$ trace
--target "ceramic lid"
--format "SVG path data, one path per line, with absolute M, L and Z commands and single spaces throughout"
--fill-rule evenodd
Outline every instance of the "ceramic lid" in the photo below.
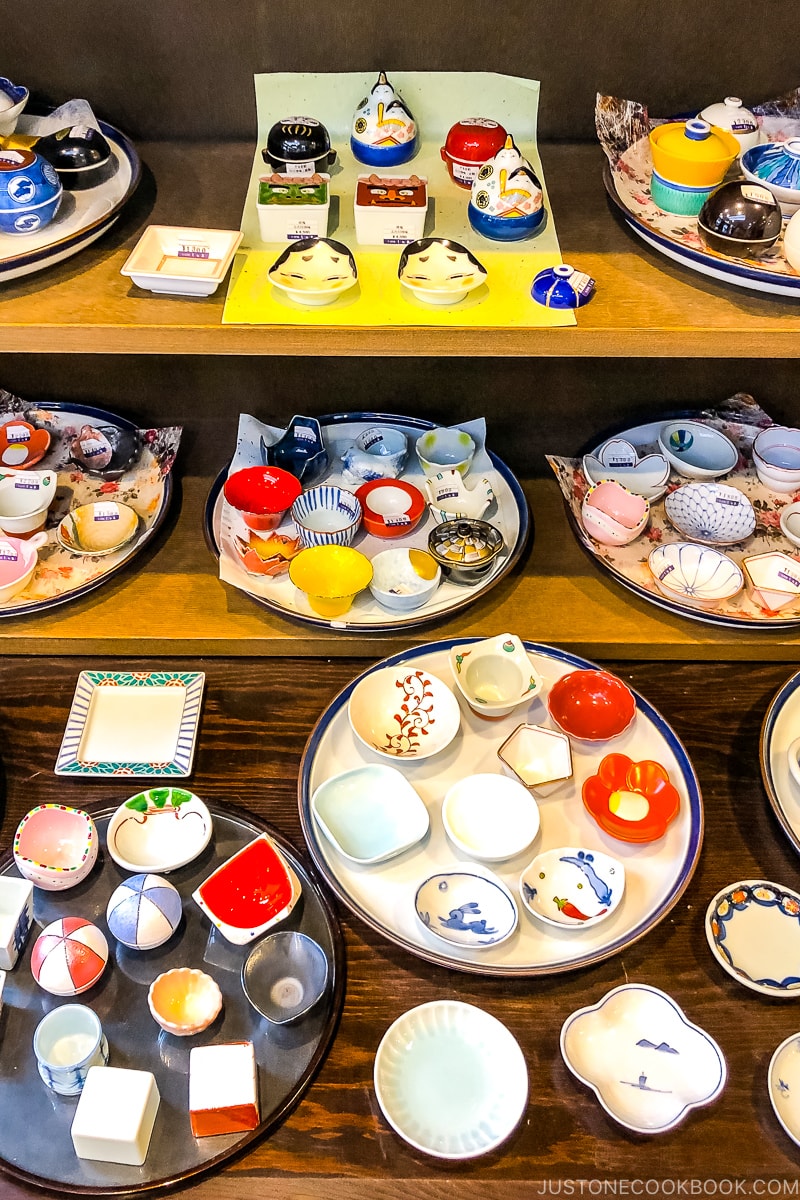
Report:
M 699 116 L 704 121 L 736 133 L 754 132 L 758 127 L 755 116 L 743 104 L 742 100 L 738 97 L 729 96 L 725 98 L 723 102 L 712 104 L 703 109 Z
M 698 224 L 714 233 L 739 240 L 776 240 L 782 230 L 782 215 L 779 203 L 767 188 L 744 180 L 736 180 L 724 184 L 711 194 L 705 202 L 698 216 Z
M 28 168 L 35 163 L 37 156 L 32 150 L 17 148 L 11 149 L 3 148 L 0 152 L 0 172 L 9 173 Z
M 662 149 L 678 157 L 698 162 L 712 162 L 732 156 L 729 142 L 730 136 L 726 131 L 713 127 L 698 117 L 683 123 L 678 122 L 663 126 L 658 138 L 658 143 Z
M 504 144 L 508 135 L 504 127 L 492 119 L 481 117 L 464 119 L 454 124 L 448 132 L 443 150 L 445 155 L 460 161 L 479 164 L 492 157 Z
M 315 118 L 301 116 L 284 118 L 273 125 L 268 133 L 266 149 L 268 155 L 272 158 L 289 162 L 300 162 L 317 159 L 330 152 L 330 140 L 327 129 Z

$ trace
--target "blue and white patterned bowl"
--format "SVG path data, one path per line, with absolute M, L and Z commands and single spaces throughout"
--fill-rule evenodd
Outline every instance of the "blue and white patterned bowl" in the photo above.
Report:
M 792 138 L 784 142 L 772 142 L 755 146 L 743 153 L 740 160 L 742 169 L 747 179 L 764 185 L 771 191 L 780 204 L 784 217 L 790 216 L 800 208 L 800 138 Z
M 21 149 L 0 149 L 0 233 L 19 235 L 31 234 L 48 224 L 56 214 L 62 197 L 63 189 L 55 170 L 45 159 L 29 150 Z
M 323 545 L 337 545 L 350 546 L 361 522 L 362 512 L 360 503 L 354 494 L 338 486 L 322 485 L 311 489 L 299 497 L 292 507 L 291 513 L 303 545 L 307 548 Z
M 659 430 L 658 440 L 660 451 L 679 475 L 689 479 L 712 480 L 727 474 L 735 468 L 739 457 L 737 448 L 727 436 L 712 426 L 698 421 L 680 419 L 665 423 Z
M 532 298 L 544 306 L 563 310 L 581 307 L 591 299 L 595 290 L 595 280 L 565 263 L 543 269 L 534 278 L 531 291 Z
M 5 100 L 5 106 L 0 109 L 0 136 L 6 136 L 14 133 L 19 118 L 29 98 L 29 92 L 26 87 L 15 85 L 6 77 L 0 77 L 0 99 Z
M 516 929 L 518 921 L 517 905 L 511 893 L 501 880 L 488 872 L 479 873 L 465 864 L 464 869 L 436 874 L 425 880 L 418 889 L 415 898 L 415 906 L 418 918 L 430 932 L 452 945 L 480 949 L 496 946 L 508 939 Z
M 649 554 L 648 565 L 659 591 L 669 599 L 680 601 L 704 610 L 712 610 L 736 596 L 744 588 L 744 576 L 738 565 L 725 554 L 710 547 L 683 542 L 658 546 Z
M 670 522 L 680 534 L 689 539 L 708 545 L 732 545 L 744 541 L 753 534 L 756 523 L 755 511 L 749 498 L 736 488 L 722 483 L 688 483 L 667 496 L 665 500 L 665 513 Z

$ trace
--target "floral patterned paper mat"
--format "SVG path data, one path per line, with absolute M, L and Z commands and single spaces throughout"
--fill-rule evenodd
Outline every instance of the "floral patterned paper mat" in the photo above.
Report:
M 70 444 L 84 425 L 102 426 L 117 423 L 111 414 L 100 415 L 97 410 L 72 411 L 67 407 L 36 406 L 0 388 L 0 426 L 17 415 L 36 426 L 47 429 L 52 438 L 48 452 L 32 469 L 56 471 L 58 475 L 58 487 L 47 517 L 46 530 L 49 540 L 39 551 L 38 565 L 30 583 L 23 591 L 2 606 L 2 612 L 22 612 L 58 601 L 111 573 L 145 544 L 165 507 L 165 481 L 174 463 L 182 432 L 181 427 L 141 430 L 142 452 L 137 462 L 119 479 L 111 481 L 89 476 L 70 459 Z M 56 528 L 66 513 L 77 506 L 104 498 L 112 499 L 128 505 L 140 515 L 143 528 L 133 542 L 112 554 L 101 557 L 71 553 L 60 546 L 56 538 Z
M 658 235 L 721 264 L 733 263 L 769 275 L 797 278 L 797 274 L 782 255 L 782 237 L 770 253 L 762 255 L 756 260 L 721 255 L 709 249 L 698 235 L 696 218 L 665 213 L 656 206 L 650 195 L 652 161 L 648 136 L 651 128 L 664 123 L 663 119 L 650 118 L 646 107 L 639 102 L 598 95 L 595 116 L 598 137 L 609 162 L 614 188 L 621 204 L 637 222 Z M 782 141 L 800 135 L 800 88 L 786 96 L 752 108 L 764 136 L 771 141 Z M 730 179 L 741 177 L 742 173 L 737 160 L 729 174 Z
M 780 529 L 781 508 L 800 499 L 800 493 L 780 495 L 766 488 L 758 479 L 752 464 L 752 443 L 760 431 L 774 422 L 749 395 L 739 393 L 717 408 L 697 411 L 691 417 L 723 432 L 739 448 L 739 460 L 734 470 L 719 481 L 737 488 L 750 498 L 756 514 L 756 531 L 744 544 L 720 548 L 740 565 L 744 558 L 764 552 L 779 550 L 800 561 L 800 552 L 785 538 Z M 567 458 L 547 455 L 547 459 L 557 478 L 579 542 L 604 566 L 622 582 L 655 601 L 660 606 L 700 619 L 708 615 L 678 601 L 667 601 L 658 590 L 648 566 L 648 555 L 655 545 L 687 541 L 666 520 L 663 498 L 652 503 L 650 523 L 644 533 L 631 544 L 621 547 L 602 545 L 594 541 L 584 530 L 580 515 L 583 498 L 590 485 L 583 472 L 581 458 Z M 746 591 L 710 611 L 731 623 L 752 622 L 787 625 L 787 617 L 800 622 L 799 606 L 793 605 L 777 614 L 769 614 L 756 605 Z M 618 434 L 632 442 L 641 454 L 660 453 L 657 441 L 658 428 L 671 416 L 667 413 L 661 419 Z M 667 495 L 687 482 L 673 471 L 670 476 Z

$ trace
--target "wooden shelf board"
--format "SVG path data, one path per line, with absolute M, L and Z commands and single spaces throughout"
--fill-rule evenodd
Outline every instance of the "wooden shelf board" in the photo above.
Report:
M 139 146 L 146 170 L 143 184 L 114 230 L 81 254 L 45 272 L 5 284 L 0 289 L 0 322 L 3 352 L 269 355 L 528 356 L 791 358 L 800 357 L 800 304 L 714 283 L 651 251 L 611 213 L 602 184 L 602 152 L 596 144 L 544 144 L 541 150 L 563 257 L 597 278 L 597 296 L 578 316 L 578 327 L 547 329 L 331 328 L 221 325 L 225 287 L 207 299 L 155 297 L 132 284 L 118 272 L 147 223 L 238 228 L 253 151 L 251 143 L 220 144 L 157 142 Z
M 591 658 L 796 661 L 800 653 L 800 630 L 751 633 L 725 630 L 670 615 L 632 596 L 601 572 L 577 544 L 571 533 L 555 481 L 542 479 L 524 485 L 535 516 L 536 530 L 533 544 L 520 566 L 485 597 L 457 617 L 394 634 L 329 632 L 279 617 L 217 578 L 215 562 L 201 536 L 203 509 L 210 485 L 208 478 L 189 477 L 183 480 L 181 511 L 169 530 L 124 573 L 85 598 L 43 614 L 0 620 L 0 655 L 51 655 L 90 654 L 94 657 L 137 654 L 149 656 L 385 656 L 413 645 L 441 638 L 514 632 L 530 640 L 555 644 Z

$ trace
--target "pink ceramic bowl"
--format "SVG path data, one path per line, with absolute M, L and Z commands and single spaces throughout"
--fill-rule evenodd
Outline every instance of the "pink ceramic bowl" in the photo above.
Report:
M 42 531 L 27 539 L 0 534 L 0 604 L 6 603 L 26 587 L 35 571 L 38 559 L 38 549 L 46 543 L 47 535 Z
M 60 891 L 73 887 L 88 875 L 97 859 L 98 849 L 98 834 L 92 818 L 84 811 L 57 804 L 46 804 L 35 807 L 22 820 L 16 830 L 13 847 L 13 854 L 16 865 L 21 874 L 43 890 Z
M 636 539 L 646 528 L 650 515 L 650 506 L 647 499 L 632 492 L 616 481 L 606 480 L 589 489 L 584 498 L 581 511 L 582 522 L 587 533 L 598 542 L 613 545 L 625 545 Z
M 223 488 L 225 500 L 234 508 L 241 512 L 246 525 L 257 533 L 275 530 L 280 524 L 285 514 L 302 493 L 302 486 L 298 479 L 288 471 L 272 466 L 253 466 L 237 471 L 228 477 Z

